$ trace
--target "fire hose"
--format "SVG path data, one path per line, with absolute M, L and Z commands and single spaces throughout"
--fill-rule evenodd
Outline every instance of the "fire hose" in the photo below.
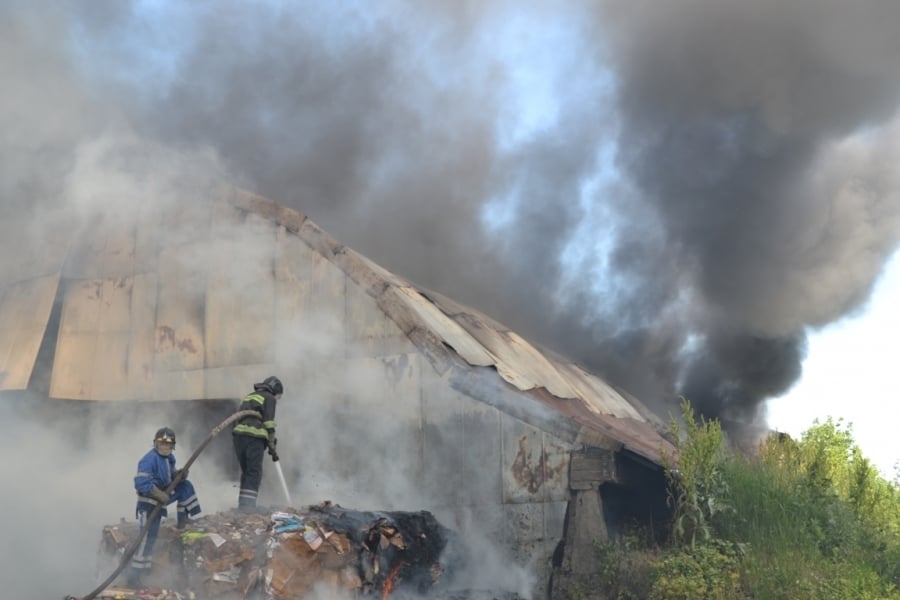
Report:
M 151 511 L 138 535 L 126 549 L 119 565 L 112 574 L 95 589 L 78 600 L 92 600 L 111 584 L 129 562 L 148 531 L 151 524 L 156 519 L 163 507 L 160 503 Z M 259 416 L 259 412 L 252 410 L 245 410 L 233 414 L 216 426 L 190 457 L 182 468 L 175 476 L 170 484 L 164 491 L 168 496 L 186 477 L 186 473 L 199 455 L 216 436 L 229 424 L 244 417 Z M 77 597 L 67 596 L 66 600 Z

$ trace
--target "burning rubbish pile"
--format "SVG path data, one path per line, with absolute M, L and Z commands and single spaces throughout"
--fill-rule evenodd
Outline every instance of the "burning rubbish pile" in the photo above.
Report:
M 323 586 L 344 591 L 350 597 L 375 597 L 385 599 L 393 592 L 403 590 L 417 595 L 427 593 L 438 584 L 446 568 L 441 558 L 451 541 L 452 532 L 444 527 L 428 512 L 364 512 L 351 510 L 327 502 L 302 509 L 286 508 L 264 513 L 223 512 L 199 518 L 183 531 L 169 525 L 161 527 L 152 571 L 146 578 L 144 591 L 111 588 L 97 597 L 174 599 L 179 598 L 213 598 L 220 600 L 267 598 L 282 600 L 304 598 Z M 104 527 L 100 551 L 102 557 L 118 563 L 129 544 L 138 533 L 137 523 L 122 523 Z

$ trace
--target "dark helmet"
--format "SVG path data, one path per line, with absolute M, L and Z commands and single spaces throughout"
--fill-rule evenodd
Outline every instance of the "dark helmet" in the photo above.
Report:
M 254 389 L 264 388 L 271 392 L 274 395 L 281 395 L 283 392 L 283 386 L 279 378 L 275 376 L 269 376 L 260 383 L 254 384 Z
M 154 442 L 171 442 L 174 446 L 176 439 L 175 432 L 171 428 L 167 427 L 161 427 L 156 433 L 154 437 Z

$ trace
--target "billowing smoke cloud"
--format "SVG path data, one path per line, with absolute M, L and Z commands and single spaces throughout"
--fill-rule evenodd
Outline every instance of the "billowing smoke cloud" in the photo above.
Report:
M 900 232 L 896 133 L 900 70 L 895 60 L 900 44 L 888 23 L 900 16 L 900 6 L 876 1 L 847 5 L 803 1 L 754 3 L 699 1 L 660 3 L 605 1 L 597 19 L 609 38 L 604 50 L 615 74 L 617 114 L 620 118 L 617 165 L 660 221 L 663 232 L 654 254 L 672 253 L 679 279 L 642 278 L 637 292 L 661 300 L 653 309 L 671 308 L 670 299 L 687 287 L 700 307 L 681 320 L 667 349 L 678 353 L 652 357 L 664 365 L 677 364 L 681 390 L 708 414 L 752 417 L 761 400 L 786 391 L 799 375 L 805 351 L 805 332 L 843 316 L 864 302 L 887 257 L 895 250 Z M 659 334 L 649 313 L 644 313 L 641 339 Z M 620 249 L 633 242 L 634 234 L 625 234 Z
M 181 163 L 299 209 L 340 240 L 401 275 L 481 309 L 518 331 L 577 360 L 650 403 L 665 407 L 682 392 L 708 415 L 754 419 L 763 400 L 788 389 L 800 374 L 807 333 L 861 307 L 900 236 L 900 129 L 899 4 L 874 0 L 840 4 L 806 0 L 748 2 L 704 0 L 642 1 L 601 0 L 588 8 L 560 7 L 548 2 L 415 3 L 217 2 L 176 3 L 105 1 L 72 3 L 8 0 L 0 24 L 0 214 L 5 221 L 38 214 L 71 198 L 90 203 L 91 189 L 75 187 L 83 161 L 113 136 L 172 155 L 165 168 Z
M 893 114 L 898 96 L 897 40 L 890 28 L 898 8 L 874 1 L 850 8 L 803 1 L 755 4 L 685 1 L 665 4 L 602 2 L 591 11 L 498 3 L 412 9 L 400 3 L 372 7 L 349 3 L 330 8 L 295 7 L 277 3 L 216 3 L 174 7 L 112 3 L 62 15 L 61 45 L 53 61 L 67 61 L 75 97 L 90 98 L 90 122 L 125 118 L 144 137 L 174 146 L 211 146 L 223 159 L 227 175 L 272 199 L 303 210 L 338 238 L 409 278 L 473 304 L 540 342 L 555 347 L 655 404 L 684 393 L 711 415 L 753 418 L 762 400 L 785 391 L 799 375 L 807 328 L 821 326 L 862 305 L 898 236 Z

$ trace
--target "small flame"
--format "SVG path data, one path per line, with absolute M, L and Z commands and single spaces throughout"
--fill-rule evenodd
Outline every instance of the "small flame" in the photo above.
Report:
M 389 574 L 384 583 L 382 596 L 381 600 L 387 600 L 395 584 L 395 580 L 398 573 L 401 567 L 404 563 L 399 561 L 391 570 Z

